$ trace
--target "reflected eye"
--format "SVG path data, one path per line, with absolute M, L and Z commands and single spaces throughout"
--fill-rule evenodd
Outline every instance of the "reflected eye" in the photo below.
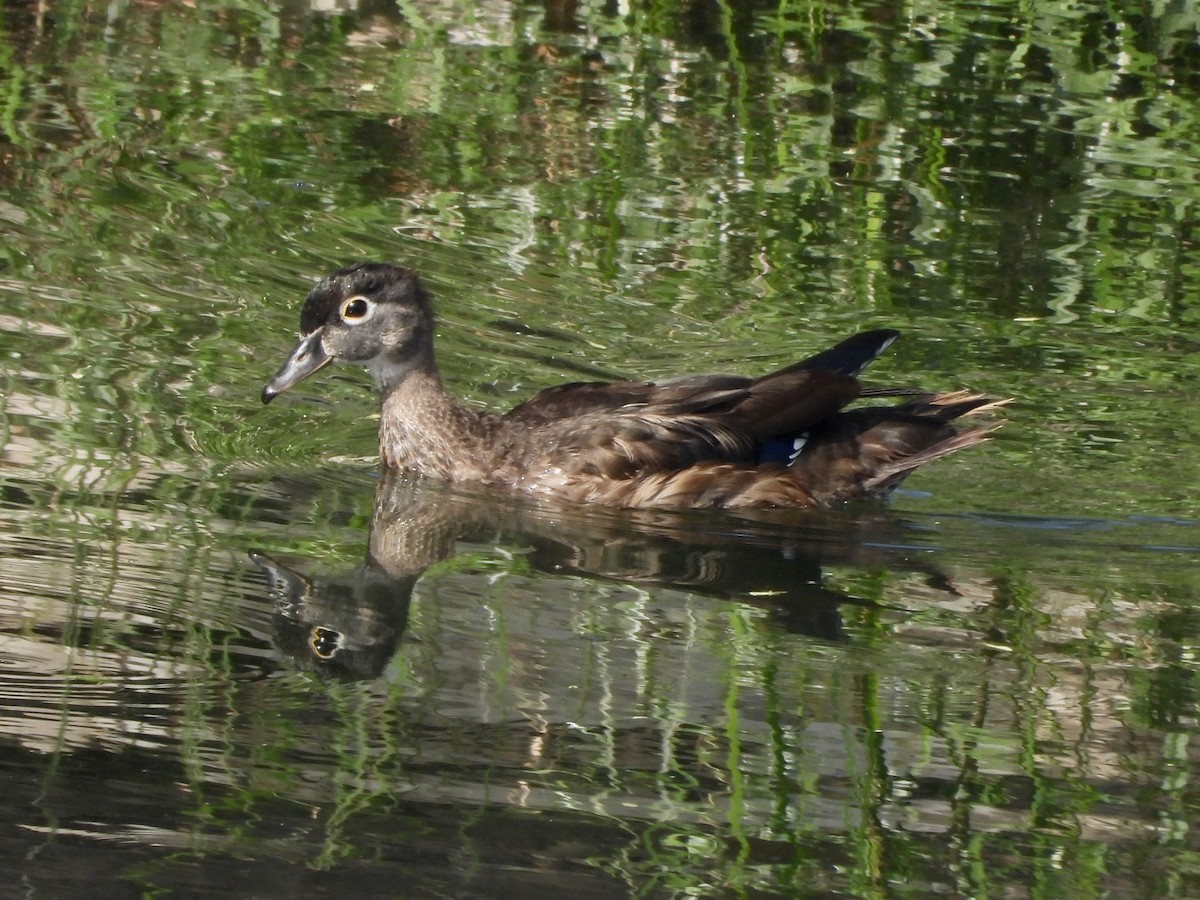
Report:
M 354 296 L 344 301 L 340 310 L 340 315 L 343 320 L 351 322 L 359 321 L 365 319 L 370 313 L 372 309 L 371 303 L 365 298 L 361 296 Z

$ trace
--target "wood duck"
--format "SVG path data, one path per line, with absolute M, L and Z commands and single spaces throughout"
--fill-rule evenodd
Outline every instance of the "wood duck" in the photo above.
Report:
M 381 399 L 380 453 L 383 466 L 452 481 L 481 483 L 534 494 L 619 507 L 678 508 L 814 507 L 886 495 L 919 465 L 982 442 L 995 425 L 958 430 L 950 422 L 1003 404 L 967 392 L 933 393 L 864 387 L 855 377 L 899 336 L 892 330 L 865 331 L 813 356 L 763 376 L 697 375 L 659 381 L 572 383 L 545 389 L 503 415 L 466 409 L 443 388 L 434 358 L 434 318 L 429 293 L 412 269 L 365 261 L 350 265 L 321 280 L 307 296 L 300 316 L 300 341 L 261 393 L 264 404 L 331 362 L 359 363 L 371 371 Z M 858 397 L 908 396 L 897 405 L 845 408 Z

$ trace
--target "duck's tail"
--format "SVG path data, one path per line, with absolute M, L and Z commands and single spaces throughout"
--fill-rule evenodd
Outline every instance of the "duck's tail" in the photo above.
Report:
M 794 478 L 812 494 L 817 505 L 828 505 L 843 500 L 886 496 L 910 473 L 923 464 L 985 441 L 1000 423 L 992 423 L 960 431 L 952 423 L 958 419 L 986 414 L 1005 406 L 1010 400 L 993 400 L 981 395 L 961 391 L 921 396 L 892 407 L 871 407 L 838 413 L 809 434 L 803 448 L 789 468 Z

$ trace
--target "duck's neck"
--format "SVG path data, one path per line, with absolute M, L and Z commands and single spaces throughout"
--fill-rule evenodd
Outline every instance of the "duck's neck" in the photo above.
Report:
M 406 469 L 422 474 L 452 480 L 478 480 L 487 467 L 481 456 L 486 443 L 485 417 L 460 405 L 444 388 L 430 357 L 425 365 L 409 367 L 405 373 L 381 373 L 374 369 L 381 396 L 380 453 L 385 468 Z

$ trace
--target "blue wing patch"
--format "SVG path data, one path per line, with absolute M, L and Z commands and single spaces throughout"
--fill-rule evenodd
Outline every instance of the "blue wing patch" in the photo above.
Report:
M 766 442 L 761 446 L 758 458 L 758 464 L 771 463 L 777 463 L 786 466 L 793 464 L 800 455 L 808 441 L 808 433 L 802 433 L 797 435 L 774 439 Z

